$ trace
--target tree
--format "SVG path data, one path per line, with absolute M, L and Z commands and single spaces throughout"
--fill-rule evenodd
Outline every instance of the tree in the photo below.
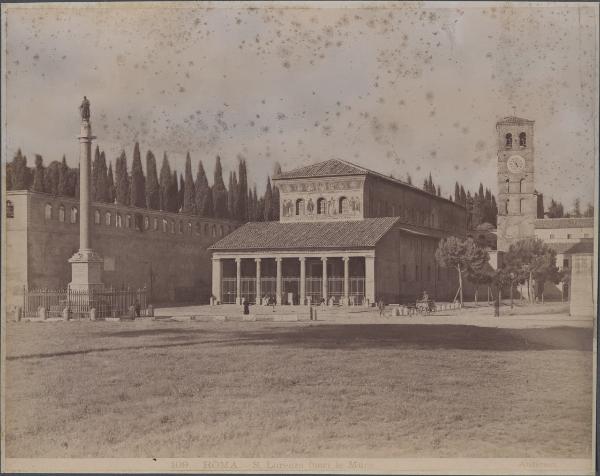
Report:
M 460 188 L 458 182 L 455 182 L 454 203 L 460 203 Z
M 127 167 L 127 160 L 125 152 L 123 150 L 116 162 L 116 188 L 115 192 L 116 203 L 122 205 L 129 205 L 130 201 L 130 185 Z
M 49 165 L 45 171 L 44 176 L 44 191 L 55 196 L 59 195 L 58 194 L 58 186 L 60 171 L 61 163 L 57 161 L 52 161 Z
M 230 171 L 229 177 L 228 196 L 228 216 L 233 219 L 236 219 L 237 201 L 237 187 L 238 189 L 237 177 L 235 171 Z
M 171 171 L 167 155 L 168 154 L 164 153 L 161 167 L 159 189 L 159 209 L 165 211 L 170 211 L 170 204 L 171 180 Z
M 207 210 L 208 193 L 210 193 L 210 188 L 206 174 L 201 159 L 198 163 L 198 168 L 195 185 L 195 197 L 196 213 L 202 216 L 212 216 L 212 205 L 210 211 Z
M 214 212 L 213 197 L 212 192 L 212 188 L 209 187 L 206 197 L 206 200 L 204 205 L 203 216 L 210 217 L 212 217 Z
M 131 171 L 130 192 L 130 202 L 131 206 L 146 208 L 146 189 L 145 178 L 142 167 L 141 156 L 138 142 L 136 142 L 134 146 L 133 158 Z
M 160 190 L 155 157 L 152 151 L 148 150 L 146 157 L 146 171 L 147 175 L 146 184 L 146 204 L 149 209 L 158 210 L 160 209 Z
M 546 244 L 540 238 L 527 238 L 512 244 L 505 256 L 504 260 L 507 271 L 513 273 L 517 282 L 525 282 L 527 285 L 528 295 L 530 302 L 534 302 L 534 296 L 538 296 L 543 293 L 544 285 L 545 281 L 551 281 L 556 283 L 560 282 L 561 274 L 556 266 L 556 252 Z
M 169 193 L 170 206 L 169 211 L 176 213 L 179 212 L 181 205 L 181 197 L 179 189 L 179 184 L 176 170 L 173 171 L 171 178 L 170 195 Z
M 411 175 L 407 172 L 406 177 L 406 183 L 410 185 L 412 185 L 412 179 Z
M 31 190 L 37 192 L 44 192 L 44 172 L 45 172 L 43 164 L 43 159 L 41 155 L 37 154 L 35 156 L 35 166 L 32 185 L 31 186 Z
M 59 170 L 59 177 L 58 181 L 57 194 L 60 196 L 69 196 L 68 183 L 68 177 L 69 169 L 66 163 L 66 157 L 63 155 Z
M 271 184 L 270 177 L 267 177 L 267 182 L 263 205 L 264 209 L 264 221 L 271 221 L 273 218 L 272 207 L 273 197 L 273 193 Z
M 214 210 L 214 216 L 220 218 L 226 218 L 228 215 L 228 194 L 223 179 L 221 161 L 219 156 L 217 154 L 214 172 L 214 178 L 212 190 L 212 195 Z
M 537 218 L 543 219 L 544 217 L 544 203 L 543 194 L 539 192 L 538 193 L 536 189 L 535 193 L 537 198 Z
M 437 189 L 437 196 L 441 197 L 441 188 L 438 184 Z
M 237 219 L 242 222 L 248 221 L 248 188 L 246 170 L 246 164 L 244 159 L 240 157 L 238 167 L 239 165 L 238 176 L 239 180 L 238 187 L 238 200 Z
M 463 240 L 453 236 L 441 240 L 435 253 L 435 257 L 438 264 L 443 267 L 456 268 L 458 272 L 460 301 L 462 307 L 463 301 L 463 277 L 465 273 L 473 275 L 481 271 L 489 259 L 489 255 L 487 251 L 481 248 L 470 238 Z
M 464 188 L 461 184 L 460 189 L 460 202 L 458 202 L 464 206 L 466 206 L 467 202 L 467 196 Z
M 557 202 L 553 199 L 551 199 L 547 214 L 548 218 L 560 218 L 564 217 L 564 209 L 563 205 L 559 202 Z
M 103 150 L 99 156 L 98 167 L 96 181 L 96 200 L 102 202 L 106 203 L 110 203 L 109 199 L 108 180 L 108 174 L 105 154 Z
M 177 206 L 175 211 L 178 212 L 182 211 L 184 199 L 185 182 L 184 179 L 183 174 L 179 173 L 179 186 L 177 196 Z
M 110 203 L 114 203 L 116 198 L 116 195 L 115 184 L 113 176 L 112 163 L 110 163 L 109 166 L 107 176 L 107 202 Z
M 182 209 L 183 213 L 192 214 L 196 212 L 195 199 L 195 189 L 193 177 L 192 172 L 191 159 L 189 151 L 186 156 L 185 171 L 185 176 Z
M 578 198 L 576 198 L 574 202 L 573 215 L 574 217 L 578 218 L 582 216 L 581 213 L 581 208 L 580 199 Z
M 592 203 L 588 203 L 587 207 L 584 213 L 584 217 L 594 217 L 594 205 L 593 207 Z
M 19 148 L 13 159 L 11 165 L 11 174 L 12 190 L 27 190 L 30 186 L 30 173 L 29 169 L 27 165 L 27 159 L 22 153 Z
M 280 219 L 280 193 L 278 187 L 273 183 L 273 190 L 272 215 L 272 220 L 277 221 Z M 281 165 L 277 161 L 274 166 L 274 177 L 281 175 L 282 171 Z

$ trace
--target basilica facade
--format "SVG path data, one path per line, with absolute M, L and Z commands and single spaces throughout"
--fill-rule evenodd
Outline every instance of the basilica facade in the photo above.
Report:
M 395 303 L 413 300 L 425 290 L 437 299 L 451 299 L 456 289 L 456 272 L 438 267 L 434 254 L 440 239 L 452 235 L 464 237 L 466 230 L 466 210 L 462 206 L 403 182 L 342 160 L 334 159 L 284 172 L 272 179 L 280 191 L 280 221 L 247 223 L 210 247 L 213 254 L 212 295 L 220 303 L 262 302 L 273 298 L 277 303 L 303 305 L 323 302 L 346 305 L 372 303 L 379 300 Z

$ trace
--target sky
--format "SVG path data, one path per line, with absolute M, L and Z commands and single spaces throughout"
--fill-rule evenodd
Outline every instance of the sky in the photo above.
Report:
M 247 159 L 250 182 L 262 189 L 277 160 L 285 170 L 335 157 L 404 179 L 408 173 L 418 186 L 430 171 L 445 197 L 453 193 L 456 180 L 475 192 L 480 182 L 496 193 L 497 144 L 495 123 L 504 116 L 515 115 L 535 121 L 534 143 L 537 190 L 564 203 L 567 209 L 578 196 L 585 203 L 593 200 L 597 140 L 597 7 L 589 4 L 470 4 L 464 3 L 308 4 L 235 4 L 193 3 L 3 5 L 5 139 L 2 160 L 9 160 L 20 147 L 32 165 L 34 154 L 41 154 L 46 164 L 65 155 L 73 167 L 78 159 L 79 105 L 84 94 L 91 100 L 92 126 L 99 146 L 112 162 L 124 149 L 130 164 L 135 141 L 139 141 L 143 157 L 150 148 L 161 162 L 163 154 L 182 172 L 186 153 L 191 153 L 194 176 L 200 159 L 211 179 L 216 155 L 220 155 L 226 174 L 237 167 L 238 157 Z

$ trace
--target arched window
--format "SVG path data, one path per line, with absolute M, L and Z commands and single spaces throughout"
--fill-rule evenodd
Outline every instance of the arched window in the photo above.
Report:
M 189 234 L 192 234 L 193 227 L 191 222 L 188 222 L 187 226 L 187 230 Z
M 110 226 L 111 224 L 111 214 L 110 212 L 106 212 L 105 215 L 105 224 L 106 226 Z
M 46 220 L 48 220 L 52 219 L 52 205 L 48 203 L 47 203 L 44 208 L 44 215 Z
M 180 234 L 183 233 L 183 223 L 184 222 L 180 221 L 178 223 L 178 230 Z
M 349 200 L 345 197 L 341 197 L 339 200 L 339 213 L 341 214 L 345 214 L 350 213 L 350 204 Z
M 217 232 L 216 225 L 213 224 L 212 227 L 212 236 L 215 237 L 217 236 Z
M 62 205 L 60 205 L 59 208 L 58 217 L 60 223 L 65 222 L 65 207 Z
M 505 182 L 506 190 L 505 188 L 506 193 L 509 193 L 510 191 L 510 181 L 508 177 L 507 179 L 506 177 Z
M 219 234 L 221 237 L 224 236 L 224 229 L 222 225 L 219 228 Z
M 511 148 L 512 146 L 512 135 L 511 133 L 507 133 L 505 137 L 505 147 L 507 148 Z
M 13 201 L 7 200 L 6 203 L 6 217 L 9 218 L 14 218 L 14 206 L 12 202 Z
M 526 147 L 526 134 L 525 132 L 521 132 L 519 135 L 519 146 L 522 147 Z
M 304 201 L 303 199 L 297 199 L 296 201 L 295 214 L 298 215 L 304 215 L 305 206 Z
M 98 225 L 101 223 L 101 215 L 99 210 L 95 210 L 94 213 L 94 222 L 97 226 Z
M 156 232 L 158 229 L 158 218 L 154 218 L 153 223 L 153 228 Z
M 168 224 L 167 220 L 163 218 L 162 223 L 162 232 L 165 233 L 167 232 L 167 228 Z
M 519 182 L 519 191 L 520 193 L 524 193 L 525 191 L 525 179 L 521 179 Z
M 202 228 L 201 229 L 201 224 L 200 222 L 196 222 L 196 234 L 201 234 Z
M 208 223 L 205 223 L 204 228 L 204 233 L 207 237 L 209 234 L 209 227 Z
M 121 228 L 122 226 L 122 217 L 121 215 L 117 213 L 116 216 L 116 226 L 117 228 Z
M 317 213 L 320 214 L 326 214 L 327 210 L 326 208 L 327 206 L 326 200 L 323 198 L 319 198 L 317 201 Z
M 131 228 L 131 215 L 127 214 L 126 216 L 125 223 L 126 228 Z
M 147 230 L 149 229 L 150 225 L 150 221 L 148 216 L 145 216 L 144 219 L 144 229 Z
M 520 199 L 519 204 L 519 213 L 523 213 L 525 208 L 525 199 Z
M 78 217 L 78 210 L 76 207 L 72 207 L 71 209 L 70 218 L 71 223 L 73 224 L 77 223 Z
M 170 225 L 170 231 L 173 235 L 175 232 L 175 221 L 173 220 L 171 220 Z
M 505 214 L 508 214 L 509 210 L 509 200 L 507 199 L 504 204 L 504 210 Z

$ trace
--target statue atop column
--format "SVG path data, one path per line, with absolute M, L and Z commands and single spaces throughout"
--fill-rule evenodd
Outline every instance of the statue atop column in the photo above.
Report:
M 84 121 L 88 121 L 89 123 L 90 115 L 90 103 L 86 96 L 84 96 L 83 100 L 79 108 L 82 120 Z

